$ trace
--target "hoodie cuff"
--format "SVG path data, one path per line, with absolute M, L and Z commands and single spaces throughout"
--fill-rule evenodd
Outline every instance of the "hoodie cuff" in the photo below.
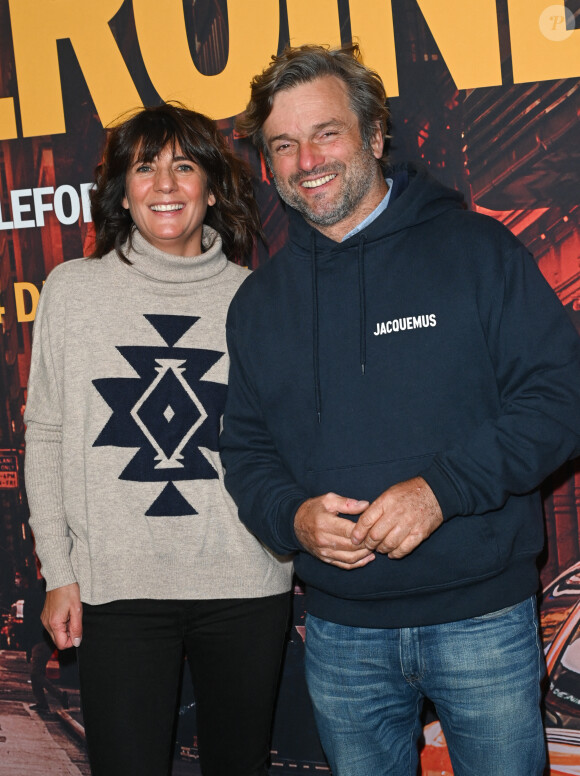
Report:
M 305 550 L 299 541 L 294 530 L 294 524 L 296 513 L 300 507 L 309 497 L 306 493 L 295 494 L 285 499 L 279 510 L 277 525 L 278 543 L 285 553 Z
M 463 513 L 463 504 L 461 495 L 446 472 L 434 460 L 426 470 L 419 472 L 419 476 L 425 480 L 432 490 L 441 508 L 444 520 L 446 520 Z

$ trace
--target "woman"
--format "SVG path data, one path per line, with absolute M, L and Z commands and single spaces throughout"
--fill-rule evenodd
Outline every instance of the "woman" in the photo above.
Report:
M 232 154 L 211 119 L 178 106 L 165 105 L 140 111 L 110 131 L 91 199 L 97 246 L 91 258 L 65 262 L 51 273 L 42 292 L 36 318 L 26 417 L 27 429 L 26 481 L 36 546 L 48 590 L 42 620 L 59 648 L 78 646 L 82 704 L 93 776 L 162 776 L 169 771 L 183 652 L 187 654 L 195 690 L 200 758 L 203 776 L 249 776 L 266 773 L 270 725 L 288 613 L 291 564 L 267 551 L 241 524 L 224 486 L 217 446 L 228 371 L 225 335 L 226 308 L 247 272 L 227 259 L 247 255 L 259 225 L 248 171 Z

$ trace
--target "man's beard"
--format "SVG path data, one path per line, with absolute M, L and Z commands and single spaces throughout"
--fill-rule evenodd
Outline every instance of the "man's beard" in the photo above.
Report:
M 322 165 L 306 173 L 302 171 L 292 174 L 287 181 L 281 180 L 274 174 L 274 181 L 280 197 L 289 205 L 299 212 L 311 223 L 318 226 L 331 226 L 338 223 L 352 214 L 368 192 L 377 174 L 377 160 L 370 149 L 361 148 L 351 160 L 348 166 L 343 162 L 338 160 L 326 165 Z M 326 200 L 326 194 L 320 193 L 320 207 L 316 208 L 316 194 L 309 203 L 300 194 L 298 188 L 303 180 L 326 175 L 338 173 L 342 180 L 342 188 L 332 199 Z

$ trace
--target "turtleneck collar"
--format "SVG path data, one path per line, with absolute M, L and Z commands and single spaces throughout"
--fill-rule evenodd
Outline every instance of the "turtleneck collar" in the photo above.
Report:
M 182 283 L 193 282 L 206 279 L 218 274 L 226 268 L 228 261 L 222 250 L 222 241 L 220 235 L 211 227 L 204 225 L 202 237 L 203 253 L 196 256 L 178 256 L 161 251 L 150 243 L 135 229 L 132 235 L 132 249 L 127 249 L 125 254 L 131 263 L 132 269 L 142 275 L 157 281 L 169 283 Z

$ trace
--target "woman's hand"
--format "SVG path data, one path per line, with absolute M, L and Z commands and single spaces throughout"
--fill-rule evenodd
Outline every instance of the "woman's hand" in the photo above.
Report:
M 73 646 L 79 647 L 82 637 L 82 606 L 79 587 L 76 582 L 47 592 L 44 606 L 41 616 L 42 622 L 58 649 L 65 649 Z

